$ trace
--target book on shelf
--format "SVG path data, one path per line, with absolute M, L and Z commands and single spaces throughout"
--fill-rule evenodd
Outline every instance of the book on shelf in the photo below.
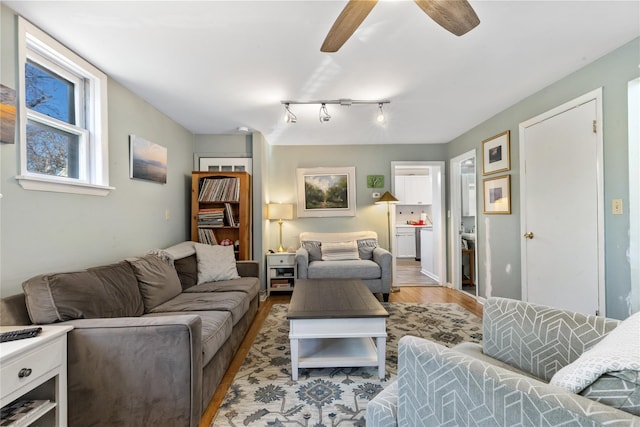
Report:
M 198 213 L 198 228 L 222 227 L 224 226 L 225 208 L 210 208 L 208 209 L 201 209 Z
M 198 200 L 201 202 L 230 201 L 239 201 L 239 192 L 240 190 L 239 179 L 235 177 L 229 177 L 215 178 L 212 177 L 208 178 L 203 178 L 200 183 L 200 187 Z
M 240 225 L 235 221 L 234 214 L 233 209 L 230 203 L 225 203 L 225 215 L 227 222 L 228 226 L 236 226 Z
M 200 243 L 202 243 L 212 245 L 217 245 L 218 243 L 215 234 L 213 230 L 209 228 L 199 228 L 198 231 L 198 239 Z

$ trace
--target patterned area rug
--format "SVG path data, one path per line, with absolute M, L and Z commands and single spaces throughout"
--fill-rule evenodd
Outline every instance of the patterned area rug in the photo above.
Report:
M 274 304 L 213 421 L 211 426 L 311 426 L 315 427 L 342 426 L 365 426 L 365 405 L 396 377 L 398 340 L 405 335 L 420 336 L 450 347 L 463 341 L 480 342 L 482 338 L 481 320 L 457 304 L 437 303 L 426 304 L 404 303 L 383 303 L 390 315 L 387 321 L 386 379 L 379 380 L 376 367 L 300 369 L 298 381 L 291 381 L 290 353 L 288 336 L 289 326 L 286 316 L 288 304 Z

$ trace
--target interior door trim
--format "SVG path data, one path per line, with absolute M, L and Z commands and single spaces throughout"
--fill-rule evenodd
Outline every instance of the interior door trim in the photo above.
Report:
M 598 315 L 606 316 L 605 264 L 604 211 L 604 185 L 603 170 L 604 166 L 603 143 L 603 130 L 602 87 L 596 89 L 519 124 L 519 139 L 520 169 L 524 175 L 526 171 L 526 156 L 525 145 L 527 128 L 589 102 L 596 100 L 596 121 L 595 126 L 597 147 L 596 158 L 597 201 L 598 207 L 597 217 L 598 265 Z M 522 300 L 526 301 L 528 293 L 526 255 L 526 240 L 522 237 L 521 242 L 521 284 Z M 521 216 L 520 220 L 521 228 L 521 235 L 529 231 L 524 229 L 527 223 L 526 218 L 526 179 L 520 179 L 520 192 Z

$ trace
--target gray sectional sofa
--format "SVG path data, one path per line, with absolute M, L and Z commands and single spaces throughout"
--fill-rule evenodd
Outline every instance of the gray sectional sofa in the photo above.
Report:
M 296 253 L 295 260 L 299 279 L 362 279 L 363 283 L 374 293 L 381 293 L 384 300 L 388 302 L 392 279 L 391 275 L 392 253 L 378 246 L 377 233 L 372 231 L 361 231 L 359 232 L 331 233 L 305 232 L 300 234 L 300 247 Z M 327 250 L 330 246 L 332 251 Z
M 74 326 L 68 337 L 68 413 L 70 426 L 140 426 L 151 425 L 174 426 L 196 426 L 256 315 L 259 301 L 258 263 L 251 261 L 234 262 L 232 248 L 223 255 L 225 266 L 219 279 L 230 273 L 231 280 L 202 281 L 201 262 L 205 260 L 208 266 L 220 270 L 216 257 L 211 258 L 210 247 L 205 248 L 191 242 L 184 242 L 164 250 L 159 250 L 141 257 L 81 271 L 41 275 L 23 282 L 24 294 L 3 298 L 1 304 L 1 325 L 14 325 L 60 323 Z
M 366 412 L 366 427 L 419 426 L 560 426 L 584 427 L 589 426 L 640 426 L 640 313 L 622 322 L 612 319 L 581 314 L 504 298 L 489 298 L 483 309 L 483 344 L 463 343 L 450 349 L 422 338 L 406 336 L 399 340 L 397 379 L 390 384 L 368 404 Z M 591 383 L 581 391 L 570 391 L 555 378 L 566 376 L 574 380 L 584 367 L 588 371 L 598 367 L 598 373 L 589 372 Z M 604 361 L 614 367 L 613 371 L 593 363 L 594 349 L 604 350 Z M 619 356 L 625 353 L 626 362 Z

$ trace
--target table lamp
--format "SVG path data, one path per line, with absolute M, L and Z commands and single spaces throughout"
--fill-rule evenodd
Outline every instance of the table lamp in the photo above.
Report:
M 282 244 L 282 232 L 283 220 L 289 220 L 293 219 L 293 205 L 291 204 L 273 203 L 268 205 L 268 220 L 278 220 L 279 228 L 279 246 L 277 250 L 278 253 L 286 252 Z

